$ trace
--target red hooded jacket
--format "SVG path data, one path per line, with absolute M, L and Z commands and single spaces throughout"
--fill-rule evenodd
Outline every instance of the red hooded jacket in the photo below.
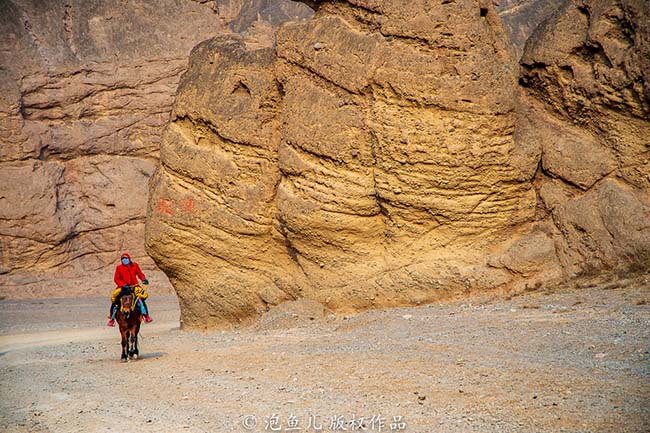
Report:
M 146 279 L 138 264 L 132 261 L 130 257 L 127 253 L 123 253 L 120 258 L 120 260 L 125 257 L 128 258 L 130 263 L 127 266 L 121 263 L 117 266 L 115 271 L 114 280 L 118 287 L 121 287 L 125 285 L 134 285 L 138 284 L 138 278 L 142 280 Z

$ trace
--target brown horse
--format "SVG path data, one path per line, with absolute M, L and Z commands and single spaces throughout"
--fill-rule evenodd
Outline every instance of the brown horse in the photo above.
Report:
M 138 335 L 142 318 L 141 309 L 137 302 L 137 297 L 130 288 L 122 290 L 120 306 L 115 316 L 118 323 L 121 336 L 122 353 L 121 358 L 122 362 L 126 362 L 130 359 L 137 359 L 139 355 L 138 346 Z

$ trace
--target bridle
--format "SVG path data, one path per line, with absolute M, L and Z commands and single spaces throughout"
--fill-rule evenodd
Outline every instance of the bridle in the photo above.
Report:
M 135 296 L 130 286 L 126 289 L 122 288 L 121 299 L 121 304 L 120 309 L 127 319 L 135 307 Z

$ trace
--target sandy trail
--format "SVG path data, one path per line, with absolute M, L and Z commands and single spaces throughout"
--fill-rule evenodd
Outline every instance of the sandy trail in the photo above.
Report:
M 650 291 L 646 285 L 612 290 L 572 290 L 560 293 L 533 293 L 511 299 L 478 304 L 462 303 L 372 311 L 353 316 L 301 321 L 289 329 L 242 329 L 230 331 L 192 332 L 178 330 L 178 307 L 174 298 L 154 297 L 149 301 L 156 323 L 143 327 L 141 361 L 119 363 L 119 339 L 116 329 L 104 327 L 105 299 L 38 301 L 4 301 L 0 303 L 0 432 L 193 432 L 336 431 L 336 420 L 345 422 L 346 431 L 354 431 L 349 421 L 363 419 L 364 432 L 443 432 L 650 432 L 650 306 Z M 289 429 L 297 421 L 299 430 Z
M 105 298 L 55 299 L 44 300 L 19 300 L 3 301 L 0 308 L 0 353 L 38 347 L 98 340 L 115 337 L 118 333 L 117 326 L 113 329 L 101 325 L 103 317 L 107 315 L 108 303 Z M 179 328 L 179 313 L 176 298 L 171 296 L 163 296 L 154 301 L 159 310 L 155 323 L 145 325 L 148 332 L 157 334 Z
M 0 336 L 0 352 L 6 352 L 38 347 L 56 345 L 68 343 L 78 343 L 86 341 L 101 340 L 107 338 L 107 332 L 102 328 L 98 328 L 40 332 Z M 178 324 L 173 323 L 153 324 L 147 327 L 147 330 L 156 334 L 174 329 L 178 329 Z

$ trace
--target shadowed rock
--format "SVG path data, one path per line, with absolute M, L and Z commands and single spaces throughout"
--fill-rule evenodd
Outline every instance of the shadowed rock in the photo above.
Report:
M 128 250 L 142 266 L 154 285 L 155 292 L 172 290 L 167 280 L 145 253 L 143 244 L 147 183 L 157 163 L 162 129 L 167 121 L 180 76 L 187 66 L 188 52 L 199 42 L 218 34 L 231 33 L 231 25 L 262 43 L 272 41 L 274 26 L 287 19 L 312 13 L 308 7 L 288 1 L 133 1 L 118 2 L 101 0 L 47 1 L 0 1 L 0 291 L 10 297 L 37 297 L 77 293 L 92 294 L 107 293 L 112 284 L 112 271 L 121 251 Z

